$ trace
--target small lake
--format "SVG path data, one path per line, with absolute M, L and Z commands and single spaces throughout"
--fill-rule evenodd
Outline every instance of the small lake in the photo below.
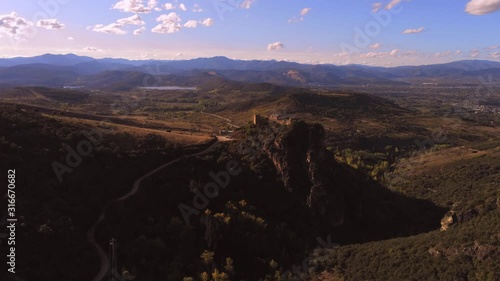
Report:
M 150 90 L 186 90 L 197 90 L 197 88 L 195 87 L 190 87 L 172 86 L 159 86 L 155 87 L 139 87 L 139 89 Z

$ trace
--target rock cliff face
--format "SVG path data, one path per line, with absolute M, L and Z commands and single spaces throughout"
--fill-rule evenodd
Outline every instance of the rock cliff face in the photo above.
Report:
M 468 221 L 474 218 L 479 215 L 483 211 L 490 211 L 499 208 L 500 204 L 500 197 L 495 201 L 486 202 L 473 208 L 465 210 L 459 211 L 451 210 L 447 212 L 444 216 L 441 221 L 441 231 L 446 231 L 453 225 L 460 224 Z
M 345 185 L 339 184 L 338 180 L 335 176 L 340 169 L 339 165 L 335 163 L 333 155 L 325 148 L 325 132 L 322 126 L 318 125 L 309 125 L 303 122 L 294 122 L 291 126 L 267 143 L 264 148 L 265 152 L 274 165 L 286 189 L 303 197 L 305 202 L 315 216 L 326 218 L 332 226 L 339 226 L 344 223 L 346 208 L 346 198 Z
M 241 160 L 243 170 L 242 176 L 234 179 L 234 185 L 238 192 L 233 200 L 245 199 L 259 211 L 255 214 L 265 218 L 271 228 L 282 224 L 297 235 L 315 236 L 327 234 L 340 243 L 356 243 L 362 241 L 370 241 L 414 234 L 439 228 L 441 219 L 446 211 L 424 200 L 414 199 L 389 190 L 367 176 L 351 167 L 336 161 L 333 153 L 326 149 L 326 132 L 320 124 L 308 124 L 302 121 L 296 121 L 287 127 L 271 122 L 242 129 L 237 136 L 241 141 L 233 143 L 229 151 L 232 157 Z

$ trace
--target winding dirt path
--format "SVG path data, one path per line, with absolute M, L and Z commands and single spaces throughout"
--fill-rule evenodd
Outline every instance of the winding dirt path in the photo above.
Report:
M 104 207 L 95 223 L 90 227 L 87 233 L 87 238 L 88 242 L 92 247 L 96 249 L 98 255 L 100 260 L 100 269 L 96 276 L 91 280 L 96 281 L 101 281 L 107 274 L 109 265 L 109 261 L 106 252 L 102 248 L 97 242 L 95 238 L 95 233 L 97 228 L 100 223 L 104 220 L 107 209 L 113 204 L 119 201 L 122 201 L 136 194 L 140 187 L 141 182 L 145 179 L 151 176 L 161 170 L 173 164 L 178 162 L 182 159 L 198 156 L 206 153 L 210 151 L 213 147 L 220 142 L 216 141 L 214 143 L 204 150 L 200 152 L 188 155 L 182 156 L 164 164 L 158 167 L 144 175 L 135 181 L 131 189 L 128 193 L 124 195 L 114 199 L 110 202 Z
M 240 128 L 240 126 L 233 124 L 231 120 L 222 116 L 210 113 L 200 112 L 203 114 L 212 116 L 223 120 L 227 122 L 229 126 L 236 128 Z

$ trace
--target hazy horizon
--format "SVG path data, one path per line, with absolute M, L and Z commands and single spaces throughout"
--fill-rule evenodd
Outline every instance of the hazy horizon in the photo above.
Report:
M 204 59 L 225 58 L 230 60 L 241 61 L 271 61 L 284 62 L 315 65 L 334 65 L 343 66 L 339 64 L 325 63 L 303 63 L 291 60 L 267 59 L 246 59 L 232 58 L 223 55 L 202 57 L 204 56 L 189 58 L 160 59 L 130 59 L 122 57 L 101 57 L 101 58 L 90 55 L 80 55 L 73 53 L 64 53 L 60 54 L 54 53 L 43 53 L 38 55 L 30 56 L 26 56 L 0 57 L 0 59 L 32 58 L 37 57 L 46 56 L 44 55 L 62 56 L 75 55 L 73 56 L 88 57 L 96 60 L 107 59 L 121 59 L 128 60 L 132 62 L 137 61 L 173 61 L 186 61 L 200 59 Z M 370 65 L 354 63 L 343 65 L 361 65 L 371 67 L 385 67 L 412 66 L 420 66 L 433 65 L 444 64 L 463 61 L 474 61 L 481 62 L 479 61 L 492 62 L 500 62 L 494 60 L 469 58 L 469 59 L 452 60 L 448 62 L 438 63 L 415 64 L 401 65 L 386 66 L 382 65 Z
M 0 8 L 0 57 L 30 57 L 47 53 L 60 54 L 70 53 L 97 58 L 124 58 L 134 60 L 152 59 L 157 60 L 180 60 L 204 57 L 225 56 L 232 59 L 253 60 L 274 60 L 314 64 L 359 64 L 376 66 L 423 65 L 473 59 L 500 61 L 500 42 L 492 36 L 482 34 L 495 34 L 500 0 L 444 1 L 439 2 L 399 0 L 373 1 L 350 1 L 344 0 L 332 2 L 237 0 L 186 1 L 126 0 L 77 2 L 69 0 L 54 0 L 32 4 L 21 2 L 6 2 Z

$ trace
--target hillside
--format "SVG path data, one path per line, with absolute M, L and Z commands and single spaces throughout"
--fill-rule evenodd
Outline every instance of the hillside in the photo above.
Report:
M 99 249 L 106 251 L 111 237 L 118 240 L 118 266 L 124 275 L 136 276 L 135 280 L 207 280 L 219 278 L 229 280 L 400 280 L 497 280 L 498 266 L 494 261 L 499 252 L 497 232 L 499 166 L 498 142 L 500 115 L 495 88 L 485 87 L 393 84 L 347 85 L 334 89 L 236 81 L 225 77 L 226 70 L 184 70 L 179 74 L 148 75 L 135 66 L 127 70 L 111 70 L 78 76 L 73 88 L 30 86 L 0 88 L 0 164 L 4 169 L 19 168 L 19 184 L 23 189 L 19 205 L 20 219 L 19 252 L 31 254 L 18 262 L 20 278 L 27 280 L 89 280 L 106 269 L 106 255 L 100 255 Z M 70 171 L 58 176 L 52 163 L 68 163 L 70 151 L 81 149 L 90 131 L 103 140 Z M 368 67 L 358 66 L 348 71 L 364 80 Z M 487 75 L 490 64 L 466 70 L 477 75 Z M 34 65 L 48 71 L 54 68 L 73 76 L 66 65 L 53 66 Z M 140 88 L 145 79 L 153 86 L 182 86 L 169 89 Z M 289 73 L 293 79 L 308 79 L 303 72 Z M 255 113 L 263 117 L 258 126 L 251 124 Z M 280 125 L 273 117 L 292 118 Z M 68 270 L 46 271 L 56 265 Z M 120 65 L 125 62 L 112 60 L 105 63 Z M 13 281 L 5 274 L 0 279 Z M 100 63 L 82 62 L 100 67 Z M 220 58 L 232 67 L 234 63 Z
M 0 59 L 0 84 L 44 86 L 62 86 L 68 84 L 76 84 L 92 88 L 113 89 L 120 90 L 145 85 L 144 81 L 140 80 L 141 75 L 148 80 L 148 76 L 157 77 L 157 80 L 168 79 L 169 74 L 179 77 L 193 76 L 192 72 L 214 72 L 227 79 L 243 82 L 258 83 L 268 83 L 291 86 L 312 86 L 335 87 L 342 85 L 367 85 L 372 84 L 393 86 L 404 85 L 410 83 L 435 83 L 446 84 L 455 83 L 467 85 L 480 85 L 479 76 L 497 73 L 500 68 L 500 63 L 491 61 L 459 61 L 445 64 L 416 66 L 404 66 L 387 68 L 358 65 L 352 65 L 340 66 L 325 64 L 314 65 L 280 61 L 257 61 L 232 60 L 225 57 L 202 58 L 187 60 L 176 60 L 172 61 L 156 60 L 96 59 L 69 54 L 65 55 L 47 55 L 30 58 L 22 58 Z M 494 74 L 491 83 L 499 83 L 498 79 Z M 23 77 L 22 82 L 14 77 Z
M 17 230 L 17 251 L 24 257 L 18 260 L 17 272 L 23 279 L 50 280 L 90 280 L 98 269 L 98 263 L 92 247 L 88 244 L 86 233 L 102 206 L 112 198 L 124 193 L 132 182 L 143 173 L 181 154 L 179 145 L 164 137 L 141 130 L 120 130 L 120 126 L 111 122 L 89 122 L 48 114 L 35 109 L 26 109 L 19 106 L 0 104 L 0 166 L 2 170 L 17 169 L 17 210 L 20 215 Z M 78 144 L 92 140 L 91 154 L 81 157 L 75 166 L 75 158 L 69 158 L 68 154 L 78 150 Z M 69 170 L 62 170 L 60 182 L 54 168 L 55 162 L 68 166 Z M 0 280 L 11 280 L 14 276 L 4 270 L 0 275 Z M 7 243 L 2 235 L 1 251 L 6 252 Z M 55 266 L 65 269 L 52 271 L 46 269 Z M 193 150 L 201 143 L 191 142 Z M 182 145 L 185 153 L 189 151 L 189 146 Z
M 500 268 L 498 262 L 500 251 L 498 227 L 500 223 L 500 195 L 498 187 L 500 180 L 500 154 L 497 148 L 485 148 L 475 152 L 458 148 L 444 149 L 415 159 L 402 161 L 396 165 L 395 170 L 390 176 L 392 186 L 403 194 L 416 198 L 422 198 L 450 210 L 441 222 L 441 229 L 416 236 L 342 247 L 333 250 L 327 249 L 315 251 L 308 266 L 314 267 L 318 275 L 329 276 L 335 280 L 477 280 L 498 280 Z M 457 153 L 462 155 L 456 158 Z
M 252 126 L 243 128 L 244 140 L 220 147 L 214 152 L 202 157 L 185 159 L 156 177 L 144 186 L 134 199 L 113 206 L 109 211 L 110 215 L 97 234 L 105 244 L 105 237 L 115 236 L 121 242 L 120 259 L 126 268 L 145 279 L 162 278 L 177 280 L 190 276 L 195 277 L 205 271 L 223 273 L 238 279 L 257 280 L 267 275 L 274 275 L 278 269 L 269 266 L 273 261 L 284 271 L 304 259 L 303 253 L 314 248 L 315 238 L 330 235 L 330 239 L 336 243 L 357 243 L 399 236 L 407 236 L 439 228 L 439 221 L 446 211 L 423 200 L 416 200 L 390 192 L 350 167 L 336 162 L 332 154 L 324 147 L 324 129 L 320 126 L 298 122 L 290 127 L 273 126 L 259 128 Z M 221 180 L 226 181 L 215 195 L 211 195 L 202 209 L 189 210 L 197 206 L 193 198 L 200 198 L 198 194 L 208 194 L 204 187 L 214 180 L 209 171 L 225 171 L 229 162 L 236 163 L 242 170 L 235 175 Z M 229 271 L 226 266 L 229 257 L 235 267 Z M 176 267 L 170 266 L 175 261 Z

